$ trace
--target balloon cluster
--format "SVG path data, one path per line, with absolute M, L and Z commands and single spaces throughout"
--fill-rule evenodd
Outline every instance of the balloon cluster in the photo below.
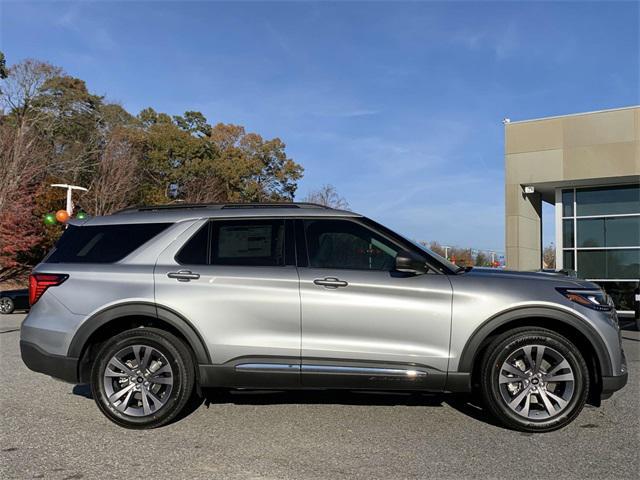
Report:
M 53 225 L 57 223 L 57 222 L 62 223 L 67 223 L 70 217 L 67 211 L 63 209 L 56 211 L 56 214 L 50 213 L 44 215 L 43 221 L 45 225 Z M 81 211 L 76 214 L 76 218 L 81 220 L 86 218 L 87 214 Z

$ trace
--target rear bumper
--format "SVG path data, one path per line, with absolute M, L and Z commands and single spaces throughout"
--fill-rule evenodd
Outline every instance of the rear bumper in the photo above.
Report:
M 20 341 L 20 347 L 22 360 L 29 369 L 36 372 L 45 374 L 70 383 L 78 383 L 78 359 L 59 355 L 49 354 L 36 345 L 25 341 Z

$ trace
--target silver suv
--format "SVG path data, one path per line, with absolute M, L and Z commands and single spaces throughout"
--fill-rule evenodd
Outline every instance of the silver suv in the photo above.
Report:
M 73 221 L 54 248 L 30 276 L 30 312 L 21 327 L 21 355 L 28 368 L 74 383 L 90 383 L 95 401 L 105 415 L 119 425 L 132 428 L 153 428 L 177 419 L 181 411 L 207 387 L 266 389 L 357 389 L 450 392 L 477 392 L 484 405 L 507 427 L 536 433 L 560 428 L 575 419 L 587 401 L 596 404 L 626 384 L 627 374 L 616 313 L 608 296 L 595 284 L 560 275 L 459 267 L 369 219 L 354 213 L 308 204 L 272 204 L 183 205 L 128 209 L 109 216 Z

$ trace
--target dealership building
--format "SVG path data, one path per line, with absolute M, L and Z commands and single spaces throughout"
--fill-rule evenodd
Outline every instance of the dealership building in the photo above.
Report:
M 521 270 L 539 270 L 542 266 L 542 201 L 555 205 L 556 265 L 558 269 L 575 270 L 580 278 L 596 281 L 611 294 L 619 312 L 633 314 L 634 291 L 640 279 L 640 106 L 521 121 L 505 121 L 506 268 Z

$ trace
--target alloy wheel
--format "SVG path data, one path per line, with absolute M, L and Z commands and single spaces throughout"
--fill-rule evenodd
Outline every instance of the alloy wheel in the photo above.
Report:
M 0 313 L 5 314 L 7 314 L 11 312 L 13 308 L 13 305 L 11 299 L 7 298 L 0 298 Z
M 570 364 L 564 356 L 554 349 L 544 345 L 534 344 L 518 348 L 504 361 L 500 369 L 498 380 L 499 388 L 502 398 L 509 408 L 517 414 L 530 420 L 547 420 L 560 414 L 569 404 L 574 394 L 575 376 Z
M 103 386 L 109 403 L 117 410 L 127 415 L 138 417 L 152 415 L 162 408 L 167 402 L 174 387 L 174 378 L 173 371 L 165 355 L 157 349 L 147 345 L 132 345 L 121 350 L 110 358 L 103 375 Z

